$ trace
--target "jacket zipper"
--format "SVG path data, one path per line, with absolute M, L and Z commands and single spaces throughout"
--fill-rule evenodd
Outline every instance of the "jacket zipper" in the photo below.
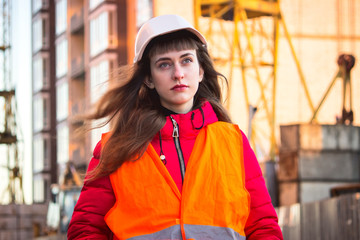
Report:
M 179 133 L 179 128 L 177 123 L 173 117 L 171 116 L 169 117 L 171 118 L 173 125 L 173 132 L 172 136 L 174 140 L 175 146 L 178 156 L 180 167 L 181 174 L 182 180 L 182 182 L 184 182 L 185 170 L 185 164 L 183 155 L 180 144 Z

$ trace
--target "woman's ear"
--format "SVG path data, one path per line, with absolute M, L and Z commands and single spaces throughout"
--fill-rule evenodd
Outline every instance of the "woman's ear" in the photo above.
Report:
M 200 67 L 199 74 L 199 82 L 202 82 L 204 75 L 204 71 L 202 67 Z
M 154 89 L 155 86 L 154 85 L 151 78 L 150 77 L 146 77 L 146 80 L 145 78 L 144 82 L 148 88 L 149 87 L 150 89 Z

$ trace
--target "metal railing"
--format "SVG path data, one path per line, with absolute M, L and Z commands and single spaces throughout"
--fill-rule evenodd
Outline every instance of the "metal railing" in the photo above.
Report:
M 83 29 L 84 25 L 84 9 L 82 6 L 81 10 L 75 13 L 71 16 L 71 21 L 70 19 L 71 26 L 70 24 L 71 33 L 75 33 L 79 32 Z

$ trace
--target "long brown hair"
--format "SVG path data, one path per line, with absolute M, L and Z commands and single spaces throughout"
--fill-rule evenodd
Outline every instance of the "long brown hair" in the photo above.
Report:
M 88 180 L 92 180 L 112 173 L 126 161 L 133 161 L 139 159 L 145 151 L 152 139 L 160 129 L 164 126 L 166 119 L 161 109 L 159 97 L 155 89 L 150 89 L 144 84 L 144 80 L 150 76 L 150 57 L 155 54 L 175 50 L 195 49 L 199 63 L 204 71 L 204 77 L 194 98 L 194 109 L 200 107 L 204 100 L 209 101 L 218 117 L 220 121 L 231 122 L 229 115 L 221 103 L 221 88 L 218 81 L 220 77 L 227 83 L 226 78 L 215 70 L 213 63 L 205 46 L 191 33 L 185 30 L 175 32 L 167 34 L 153 39 L 147 47 L 141 60 L 134 64 L 132 71 L 122 71 L 123 67 L 119 69 L 120 73 L 118 77 L 118 85 L 108 90 L 100 99 L 97 104 L 94 112 L 86 116 L 86 119 L 93 120 L 107 118 L 112 124 L 111 136 L 102 148 L 100 161 L 97 167 L 89 173 Z

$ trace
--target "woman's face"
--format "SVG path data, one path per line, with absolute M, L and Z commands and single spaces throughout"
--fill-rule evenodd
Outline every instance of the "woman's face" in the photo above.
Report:
M 203 77 L 203 70 L 200 66 L 196 54 L 196 50 L 180 50 L 182 51 L 173 50 L 168 52 L 154 55 L 150 59 L 151 78 L 146 80 L 147 86 L 152 89 L 155 88 L 160 98 L 162 106 L 177 113 L 186 113 L 192 110 L 194 96 L 198 90 L 199 82 L 201 82 Z

